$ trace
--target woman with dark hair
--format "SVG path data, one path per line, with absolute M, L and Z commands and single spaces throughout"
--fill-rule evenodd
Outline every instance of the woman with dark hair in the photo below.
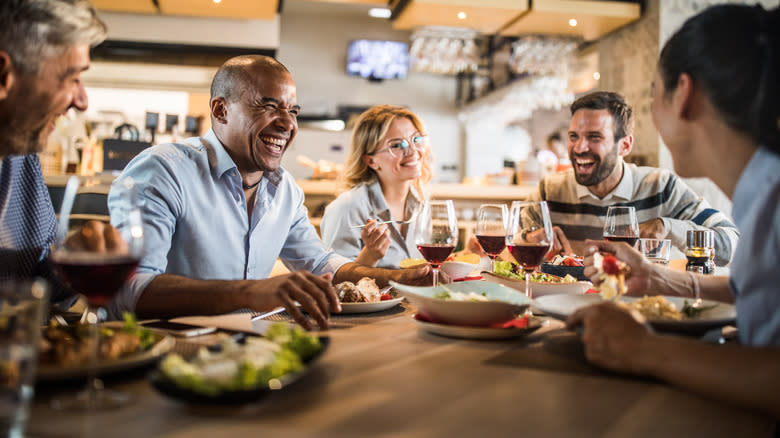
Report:
M 698 393 L 780 417 L 780 299 L 778 261 L 780 254 L 780 85 L 780 14 L 776 8 L 766 12 L 761 6 L 719 5 L 707 9 L 687 21 L 667 42 L 661 53 L 653 89 L 652 113 L 654 122 L 674 158 L 676 172 L 685 177 L 708 176 L 733 200 L 733 215 L 742 236 L 730 268 L 731 278 L 701 275 L 671 270 L 648 262 L 636 251 L 624 244 L 591 241 L 592 248 L 612 252 L 631 267 L 627 286 L 637 291 L 650 289 L 691 297 L 698 295 L 736 303 L 740 345 L 716 345 L 677 337 L 656 335 L 639 317 L 609 302 L 576 311 L 567 322 L 569 327 L 582 326 L 587 359 L 601 366 L 620 371 L 653 376 Z M 594 275 L 593 258 L 586 259 L 586 274 Z
M 349 190 L 343 193 L 326 208 L 321 224 L 322 241 L 338 253 L 363 265 L 397 269 L 400 261 L 406 258 L 421 258 L 414 244 L 412 224 L 408 223 L 424 198 L 423 187 L 431 178 L 428 142 L 425 128 L 421 120 L 411 111 L 403 107 L 391 105 L 377 105 L 367 110 L 357 119 L 351 140 L 351 149 L 344 172 L 344 181 Z M 378 221 L 392 221 L 387 224 L 378 224 Z

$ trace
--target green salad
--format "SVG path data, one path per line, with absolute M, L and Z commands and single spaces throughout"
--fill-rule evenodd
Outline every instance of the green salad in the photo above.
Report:
M 219 351 L 215 352 L 206 347 L 201 347 L 194 358 L 188 361 L 178 354 L 169 354 L 160 364 L 160 371 L 178 386 L 205 395 L 217 395 L 224 392 L 252 390 L 276 385 L 280 377 L 303 370 L 305 361 L 319 353 L 322 347 L 318 338 L 306 332 L 298 326 L 290 327 L 285 323 L 277 323 L 270 327 L 264 338 L 254 337 L 247 337 L 242 345 L 227 334 L 222 334 Z
M 494 266 L 494 273 L 503 277 L 520 280 L 525 280 L 525 272 L 516 264 L 509 261 L 500 261 L 496 260 Z M 530 281 L 533 282 L 573 283 L 577 281 L 576 278 L 568 274 L 565 277 L 561 277 L 541 272 L 534 272 L 530 274 Z

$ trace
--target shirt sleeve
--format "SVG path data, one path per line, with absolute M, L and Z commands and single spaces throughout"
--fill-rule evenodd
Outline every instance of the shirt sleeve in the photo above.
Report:
M 108 205 L 113 226 L 122 231 L 127 225 L 124 220 L 131 205 L 129 190 L 124 183 L 129 179 L 133 180 L 137 197 L 137 201 L 141 208 L 144 227 L 144 251 L 134 275 L 116 297 L 108 310 L 111 316 L 119 316 L 124 311 L 134 312 L 136 303 L 149 283 L 158 275 L 164 273 L 167 267 L 167 256 L 170 249 L 178 215 L 182 210 L 181 184 L 169 164 L 162 158 L 155 154 L 146 153 L 138 156 L 130 162 L 123 172 L 113 183 L 108 198 Z
M 357 202 L 353 202 L 350 195 L 349 199 L 340 197 L 327 206 L 321 222 L 322 239 L 326 247 L 332 248 L 336 253 L 353 260 L 357 257 L 364 246 L 361 237 L 362 228 L 351 228 L 355 225 L 365 224 L 368 219 L 368 214 Z
M 709 203 L 703 198 L 698 196 L 688 185 L 674 175 L 670 175 L 670 179 L 667 183 L 671 200 L 665 204 L 672 207 L 672 211 L 667 212 L 662 218 L 664 225 L 669 231 L 668 237 L 676 247 L 682 248 L 686 247 L 686 234 L 688 230 L 704 230 L 708 229 L 714 231 L 715 259 L 716 264 L 720 266 L 728 265 L 736 248 L 739 237 L 739 233 L 733 222 L 722 212 L 711 207 Z
M 334 273 L 344 264 L 350 262 L 348 258 L 341 256 L 331 249 L 327 248 L 318 235 L 308 216 L 308 211 L 303 203 L 303 194 L 300 190 L 295 207 L 296 213 L 281 252 L 280 257 L 287 268 L 293 271 L 306 270 L 316 275 L 321 275 L 327 273 Z

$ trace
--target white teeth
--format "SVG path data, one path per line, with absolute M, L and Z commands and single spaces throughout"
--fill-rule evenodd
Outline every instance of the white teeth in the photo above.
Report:
M 266 143 L 276 144 L 277 146 L 284 147 L 288 141 L 284 139 L 280 139 L 269 137 L 261 137 L 261 140 Z
M 575 162 L 579 165 L 587 165 L 592 164 L 596 161 L 594 160 L 579 160 L 579 159 Z

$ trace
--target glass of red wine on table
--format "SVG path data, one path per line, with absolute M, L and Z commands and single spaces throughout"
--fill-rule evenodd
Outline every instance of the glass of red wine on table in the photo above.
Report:
M 437 286 L 439 270 L 441 265 L 453 251 L 457 244 L 459 231 L 453 201 L 448 199 L 441 201 L 426 201 L 415 219 L 415 243 L 418 250 L 431 266 L 433 274 L 433 286 Z
M 532 201 L 514 201 L 511 206 L 506 238 L 506 246 L 513 257 L 524 271 L 525 283 L 525 295 L 532 300 L 530 286 L 531 274 L 538 269 L 545 257 L 552 247 L 554 236 L 548 207 L 545 201 L 536 202 Z M 530 316 L 530 307 L 526 314 Z
M 77 394 L 55 399 L 52 404 L 56 409 L 90 411 L 118 407 L 130 400 L 126 394 L 104 389 L 102 381 L 95 376 L 100 354 L 100 325 L 106 318 L 105 306 L 116 295 L 137 266 L 143 249 L 143 229 L 140 209 L 137 204 L 133 181 L 129 179 L 123 182 L 128 190 L 122 195 L 130 198 L 121 204 L 128 207 L 113 210 L 112 220 L 123 229 L 122 233 L 104 235 L 105 247 L 98 250 L 86 248 L 76 234 L 81 232 L 81 226 L 71 227 L 71 210 L 80 184 L 85 183 L 77 177 L 71 177 L 67 183 L 59 216 L 57 232 L 50 258 L 59 276 L 75 291 L 83 295 L 87 303 L 86 320 L 89 325 L 89 336 L 91 340 L 88 344 L 92 351 L 89 358 L 87 387 Z
M 628 243 L 630 246 L 635 247 L 640 235 L 638 222 L 634 206 L 610 206 L 608 209 L 603 231 L 603 236 L 605 240 L 612 241 L 620 241 Z
M 506 246 L 506 234 L 508 219 L 508 210 L 506 204 L 483 204 L 478 208 L 475 235 L 480 245 L 490 260 L 490 265 L 489 272 L 494 272 L 495 259 L 499 256 Z

